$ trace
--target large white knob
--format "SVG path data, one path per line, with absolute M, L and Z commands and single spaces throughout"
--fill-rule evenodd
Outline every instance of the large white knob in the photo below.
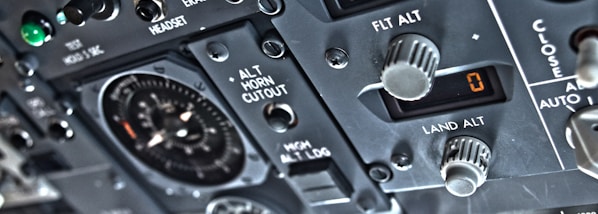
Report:
M 438 48 L 432 41 L 425 37 L 417 34 L 404 34 L 392 39 L 386 59 L 381 78 L 384 88 L 388 93 L 398 99 L 409 101 L 419 100 L 426 95 L 431 89 L 435 72 L 438 66 L 440 54 Z

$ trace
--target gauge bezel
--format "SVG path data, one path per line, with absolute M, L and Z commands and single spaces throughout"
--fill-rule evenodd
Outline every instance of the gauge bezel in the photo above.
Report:
M 82 107 L 93 119 L 101 128 L 103 133 L 110 139 L 109 144 L 117 149 L 119 154 L 123 156 L 148 182 L 160 188 L 164 189 L 165 194 L 170 195 L 190 195 L 196 197 L 205 192 L 249 186 L 260 184 L 266 179 L 269 166 L 251 143 L 250 139 L 235 116 L 232 111 L 225 103 L 209 80 L 200 69 L 190 65 L 184 65 L 180 62 L 174 62 L 168 59 L 162 59 L 130 69 L 127 69 L 114 75 L 109 76 L 91 81 L 82 85 L 81 90 Z M 172 178 L 144 163 L 122 145 L 119 140 L 111 130 L 107 122 L 104 117 L 104 113 L 102 105 L 102 100 L 108 86 L 115 81 L 122 77 L 138 74 L 152 75 L 169 79 L 177 82 L 194 90 L 212 102 L 216 107 L 220 109 L 233 125 L 239 136 L 245 152 L 244 157 L 244 165 L 240 173 L 235 178 L 228 182 L 222 184 L 212 185 L 201 185 L 189 183 Z
M 208 214 L 216 214 L 214 211 L 215 208 L 222 203 L 226 203 L 231 204 L 230 202 L 236 202 L 238 203 L 243 202 L 247 204 L 251 204 L 252 206 L 260 209 L 263 210 L 263 213 L 271 214 L 276 213 L 274 210 L 267 206 L 255 200 L 243 197 L 237 196 L 225 196 L 221 197 L 215 198 L 210 201 L 206 207 L 205 213 Z

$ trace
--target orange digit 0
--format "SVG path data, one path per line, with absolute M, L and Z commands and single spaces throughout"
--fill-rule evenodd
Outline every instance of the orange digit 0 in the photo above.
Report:
M 474 92 L 479 92 L 484 91 L 485 88 L 483 83 L 481 80 L 480 74 L 477 72 L 472 72 L 467 74 L 467 78 L 470 88 L 471 91 Z M 474 77 L 477 82 L 477 87 L 474 83 Z

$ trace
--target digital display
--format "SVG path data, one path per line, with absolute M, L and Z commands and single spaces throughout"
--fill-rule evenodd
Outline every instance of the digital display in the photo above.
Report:
M 485 68 L 474 69 L 455 73 L 435 78 L 432 89 L 428 95 L 421 99 L 416 101 L 404 101 L 396 99 L 383 90 L 381 92 L 389 110 L 390 116 L 396 119 L 438 112 L 447 110 L 472 106 L 497 102 L 502 102 L 507 100 L 494 67 L 483 67 Z

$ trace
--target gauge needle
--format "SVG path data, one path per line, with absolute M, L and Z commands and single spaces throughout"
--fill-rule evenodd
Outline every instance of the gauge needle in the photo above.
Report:
M 158 132 L 156 132 L 147 144 L 148 148 L 151 148 L 163 142 L 164 141 L 164 137 L 162 133 Z
M 189 111 L 185 111 L 187 112 L 184 112 L 179 115 L 179 119 L 181 119 L 181 121 L 186 122 L 188 122 L 193 115 L 193 112 Z

